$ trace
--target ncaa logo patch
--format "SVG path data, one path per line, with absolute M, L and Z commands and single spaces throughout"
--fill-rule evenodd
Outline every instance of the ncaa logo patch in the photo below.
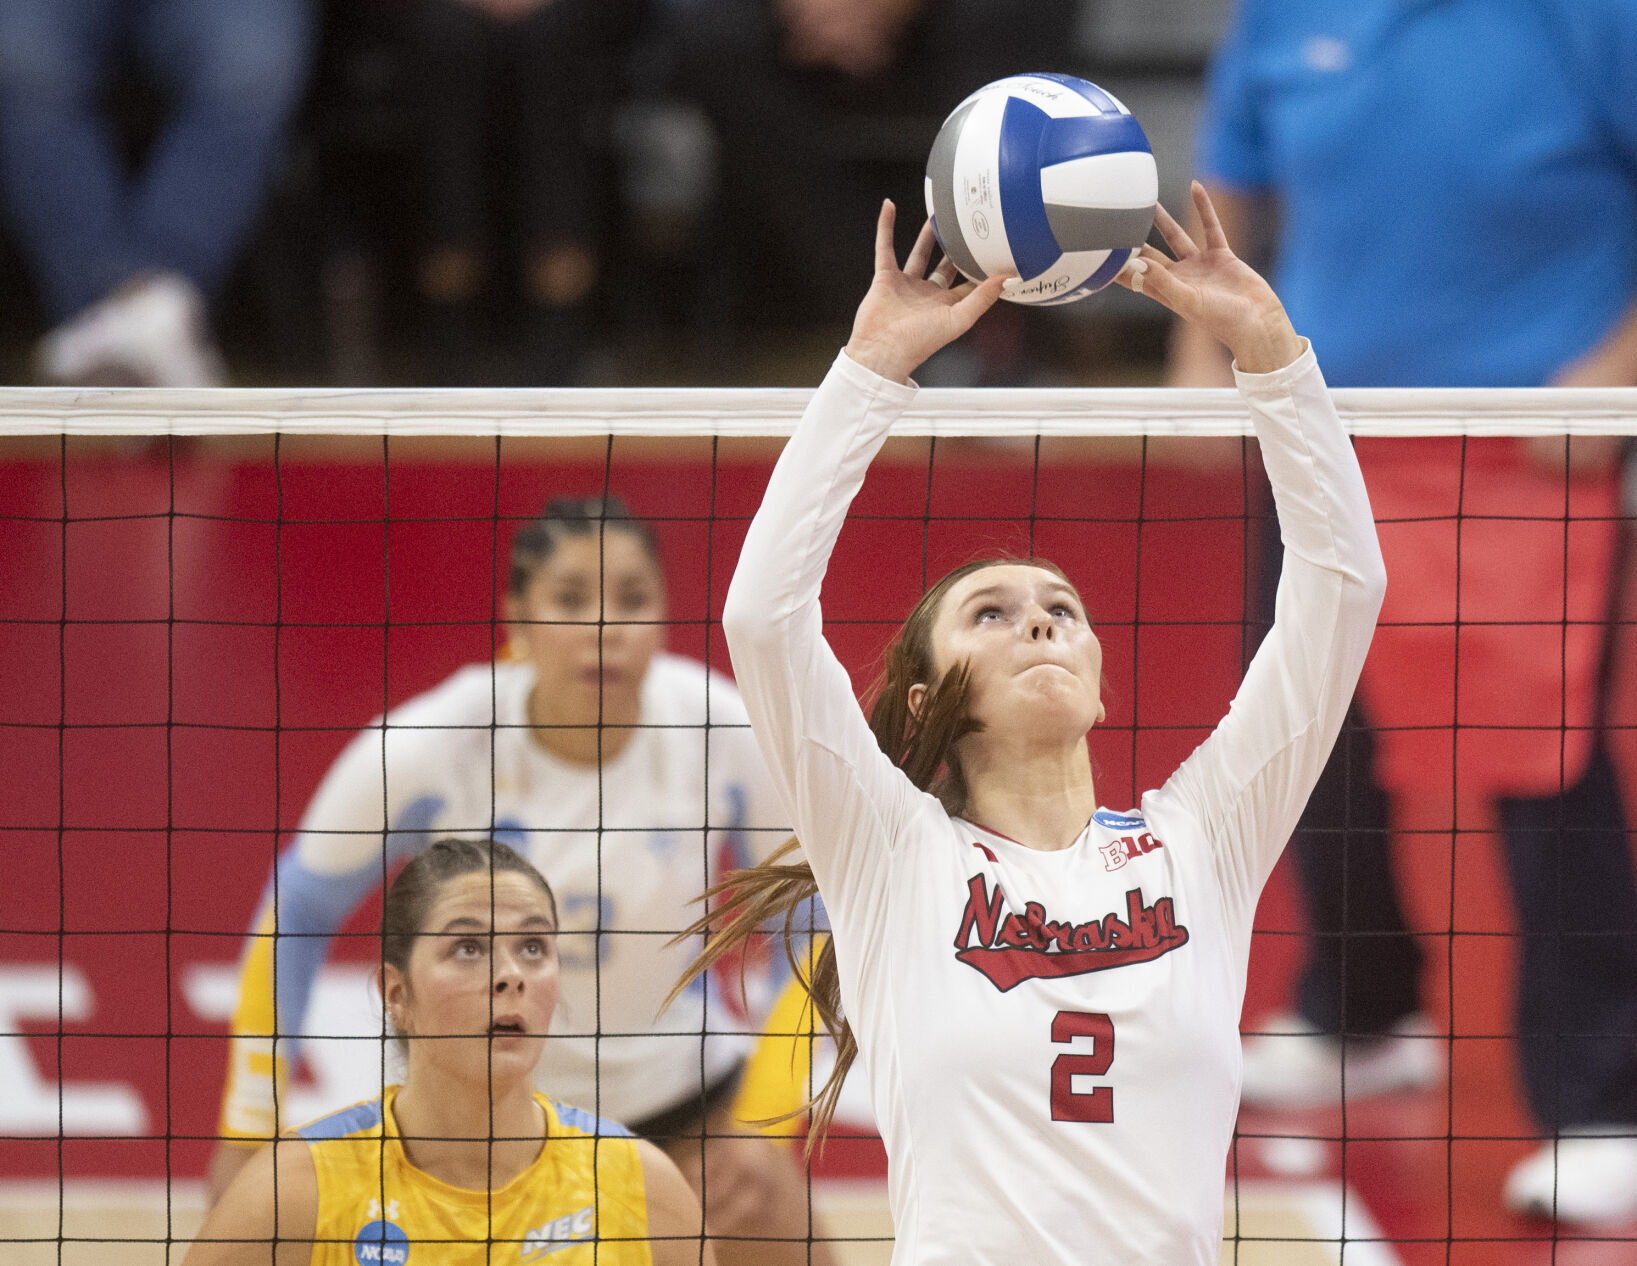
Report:
M 360 1266 L 401 1266 L 408 1261 L 410 1243 L 406 1233 L 392 1221 L 376 1220 L 364 1225 L 357 1234 L 354 1244 L 355 1259 Z
M 1145 818 L 1139 813 L 1134 812 L 1122 813 L 1099 808 L 1092 816 L 1092 822 L 1112 830 L 1120 831 L 1141 830 L 1146 828 Z

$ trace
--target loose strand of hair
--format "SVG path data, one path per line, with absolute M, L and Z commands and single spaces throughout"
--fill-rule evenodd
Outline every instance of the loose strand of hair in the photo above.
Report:
M 710 907 L 666 943 L 668 947 L 702 935 L 706 938 L 704 946 L 678 979 L 661 1004 L 660 1011 L 666 1010 L 694 980 L 706 973 L 737 946 L 748 941 L 768 919 L 786 910 L 791 921 L 800 902 L 818 892 L 811 870 L 806 863 L 785 864 L 781 860 L 799 846 L 793 835 L 760 864 L 731 871 L 692 901 Z
M 796 912 L 818 895 L 817 883 L 808 862 L 787 863 L 782 860 L 800 845 L 793 836 L 757 866 L 732 871 L 694 900 L 705 903 L 718 902 L 673 938 L 672 945 L 703 934 L 705 945 L 668 994 L 660 1011 L 670 1006 L 689 984 L 720 962 L 729 952 L 749 942 L 772 919 L 782 916 L 782 942 L 786 960 L 808 994 L 807 1003 L 837 1047 L 836 1069 L 812 1098 L 786 1113 L 746 1122 L 767 1127 L 809 1114 L 806 1154 L 810 1156 L 827 1134 L 845 1074 L 856 1057 L 857 1043 L 841 1011 L 839 978 L 831 937 L 810 965 L 803 965 L 796 952 Z M 745 964 L 740 960 L 740 986 L 743 993 Z
M 687 986 L 757 934 L 772 919 L 782 916 L 782 943 L 787 962 L 808 993 L 808 1004 L 836 1046 L 834 1069 L 809 1100 L 788 1113 L 747 1123 L 762 1127 L 809 1114 L 806 1155 L 823 1146 L 847 1075 L 857 1057 L 857 1040 L 842 1011 L 838 968 L 831 936 L 808 967 L 798 960 L 796 941 L 809 935 L 795 928 L 796 911 L 819 894 L 810 864 L 783 861 L 800 843 L 792 836 L 762 863 L 730 872 L 695 899 L 711 907 L 678 934 L 672 944 L 703 935 L 706 943 L 668 994 L 660 1010 L 670 1006 Z M 953 753 L 954 743 L 978 727 L 966 713 L 971 673 L 963 663 L 947 673 L 927 691 L 918 722 L 907 704 L 907 687 L 896 690 L 910 657 L 896 644 L 889 653 L 888 682 L 871 713 L 870 724 L 880 746 L 918 789 L 933 791 L 952 814 L 964 807 L 965 785 Z M 743 997 L 745 963 L 741 960 L 740 989 Z

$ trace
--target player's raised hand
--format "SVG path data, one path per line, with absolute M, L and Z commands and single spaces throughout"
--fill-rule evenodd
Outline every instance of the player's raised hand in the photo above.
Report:
M 1006 277 L 994 275 L 980 285 L 968 282 L 950 286 L 957 274 L 953 264 L 946 259 L 928 274 L 935 241 L 930 222 L 925 224 L 904 265 L 898 264 L 893 242 L 895 204 L 885 200 L 877 224 L 874 279 L 858 310 L 846 351 L 850 358 L 884 377 L 903 382 L 928 357 L 967 331 L 998 299 Z
M 1146 243 L 1115 278 L 1119 283 L 1150 298 L 1216 337 L 1230 349 L 1240 369 L 1250 373 L 1268 372 L 1295 361 L 1302 346 L 1278 298 L 1265 279 L 1233 253 L 1206 190 L 1197 180 L 1192 186 L 1193 202 L 1203 228 L 1203 244 L 1197 244 L 1163 206 L 1156 208 L 1156 223 L 1176 259 Z

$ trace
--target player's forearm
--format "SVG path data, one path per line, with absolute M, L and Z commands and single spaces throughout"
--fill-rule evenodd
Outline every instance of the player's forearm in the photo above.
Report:
M 315 978 L 327 954 L 328 939 L 379 880 L 378 868 L 361 867 L 342 873 L 319 873 L 303 859 L 300 839 L 283 854 L 265 893 L 247 951 L 241 981 L 240 1002 L 234 1016 L 234 1033 L 289 1033 L 302 1018 Z M 264 999 L 271 999 L 275 1010 L 269 1016 Z M 270 915 L 276 898 L 276 915 Z
M 1248 922 L 1262 884 L 1301 813 L 1334 742 L 1367 654 L 1386 581 L 1365 489 L 1353 451 L 1309 350 L 1291 366 L 1260 378 L 1240 374 L 1239 386 L 1251 408 L 1277 507 L 1285 549 L 1273 627 L 1259 648 L 1226 719 L 1186 764 L 1176 786 L 1202 822 L 1214 822 L 1220 868 L 1237 907 Z
M 238 999 L 230 1025 L 229 1059 L 218 1129 L 233 1151 L 268 1140 L 280 1127 L 277 1102 L 296 1043 L 295 1032 L 304 1016 L 316 978 L 327 955 L 329 938 L 373 885 L 379 871 L 364 865 L 342 874 L 320 874 L 306 865 L 300 840 L 283 854 L 265 893 L 242 961 Z
M 913 396 L 913 389 L 889 382 L 841 356 L 815 395 L 773 474 L 747 538 L 724 609 L 723 622 L 737 680 L 759 746 L 808 859 L 831 901 L 863 872 L 855 854 L 868 853 L 880 838 L 872 804 L 892 790 L 879 781 L 884 760 L 858 705 L 849 676 L 824 639 L 818 597 L 823 578 L 849 506 L 892 423 Z
M 914 389 L 887 380 L 842 355 L 815 394 L 775 468 L 743 546 L 724 607 L 723 625 L 734 661 L 736 679 L 754 718 L 752 695 L 766 693 L 756 685 L 770 651 L 778 653 L 792 637 L 817 637 L 820 625 L 818 597 L 829 559 L 851 502 L 893 422 L 914 395 Z
M 1285 550 L 1320 568 L 1341 573 L 1378 605 L 1386 576 L 1367 493 L 1352 445 L 1337 415 L 1310 346 L 1289 365 L 1267 374 L 1238 374 L 1240 390 L 1250 404 L 1264 464 L 1273 490 Z

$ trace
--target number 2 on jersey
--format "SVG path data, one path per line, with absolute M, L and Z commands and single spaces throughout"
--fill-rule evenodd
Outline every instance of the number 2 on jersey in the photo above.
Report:
M 1088 1092 L 1076 1092 L 1071 1079 L 1078 1075 L 1102 1076 L 1107 1073 L 1114 1056 L 1114 1026 L 1107 1014 L 1059 1011 L 1052 1020 L 1051 1041 L 1057 1044 L 1073 1043 L 1078 1039 L 1090 1039 L 1090 1053 L 1059 1054 L 1053 1063 L 1051 1074 L 1051 1116 L 1053 1121 L 1092 1123 L 1111 1123 L 1115 1120 L 1112 1088 L 1104 1086 Z

